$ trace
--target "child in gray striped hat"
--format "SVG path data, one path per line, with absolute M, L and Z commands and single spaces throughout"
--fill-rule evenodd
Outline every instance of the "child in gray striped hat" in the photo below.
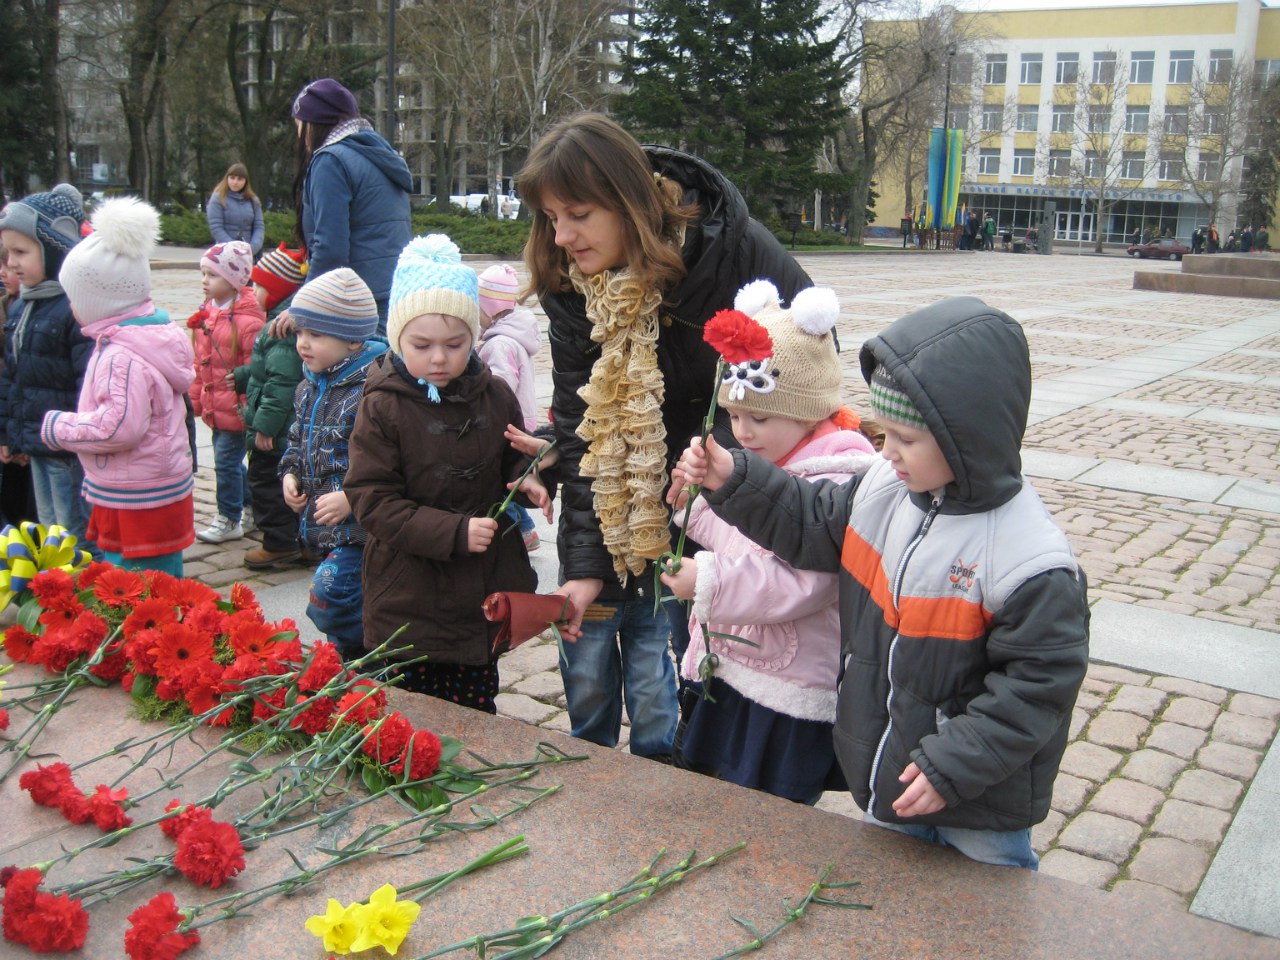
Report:
M 340 268 L 310 280 L 295 294 L 290 309 L 297 337 L 297 350 L 304 367 L 304 378 L 294 398 L 295 418 L 288 435 L 288 445 L 279 468 L 286 505 L 301 515 L 298 534 L 309 553 L 322 557 L 313 578 L 307 614 L 318 629 L 324 632 L 345 659 L 353 659 L 364 654 L 362 619 L 363 608 L 362 565 L 367 536 L 353 515 L 343 484 L 350 462 L 348 446 L 367 375 L 375 359 L 387 351 L 387 344 L 376 337 L 378 318 L 375 300 L 363 280 L 350 268 Z

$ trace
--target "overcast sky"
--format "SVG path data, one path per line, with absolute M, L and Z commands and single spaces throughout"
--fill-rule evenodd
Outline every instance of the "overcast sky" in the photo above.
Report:
M 1159 5 L 1170 2 L 1222 2 L 1222 0 L 954 0 L 956 7 L 963 10 L 998 11 L 1054 8 L 1052 9 L 1069 8 Z M 1275 7 L 1280 0 L 1263 0 L 1263 7 Z

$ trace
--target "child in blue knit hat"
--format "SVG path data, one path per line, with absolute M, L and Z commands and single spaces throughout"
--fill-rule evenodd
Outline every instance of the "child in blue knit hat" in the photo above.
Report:
M 81 195 L 73 185 L 59 184 L 52 191 L 32 194 L 6 205 L 0 215 L 0 241 L 7 250 L 9 268 L 20 281 L 19 303 L 4 323 L 4 363 L 0 378 L 0 462 L 30 463 L 39 523 L 60 524 L 83 542 L 90 510 L 82 495 L 84 472 L 76 454 L 49 448 L 41 437 L 41 425 L 49 410 L 76 410 L 82 380 L 95 343 L 82 334 L 58 277 L 65 256 L 80 240 L 84 214 Z
M 350 442 L 351 460 L 344 487 L 361 526 L 368 534 L 364 566 L 364 641 L 370 650 L 404 627 L 394 646 L 412 648 L 405 656 L 430 658 L 398 670 L 405 688 L 495 714 L 499 684 L 497 662 L 490 652 L 497 627 L 483 619 L 482 602 L 495 591 L 531 592 L 536 581 L 521 534 L 510 515 L 497 509 L 528 464 L 503 438 L 507 425 L 524 423 L 519 403 L 510 387 L 490 371 L 474 352 L 480 333 L 477 277 L 446 235 L 415 238 L 400 255 L 392 283 L 387 329 L 390 351 L 371 367 Z M 529 501 L 550 511 L 548 491 L 531 476 L 518 484 Z

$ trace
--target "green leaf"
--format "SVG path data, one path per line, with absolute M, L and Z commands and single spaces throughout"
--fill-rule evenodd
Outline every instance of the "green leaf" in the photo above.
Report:
M 31 633 L 37 633 L 39 629 L 39 617 L 43 611 L 39 601 L 25 590 L 28 598 L 22 602 L 18 611 L 17 622 Z
M 439 739 L 441 743 L 441 753 L 440 762 L 442 765 L 451 761 L 459 755 L 462 749 L 462 743 L 455 739 L 447 736 L 440 736 Z
M 709 630 L 708 633 L 710 637 L 741 643 L 753 647 L 759 647 L 758 643 L 733 634 L 718 632 Z

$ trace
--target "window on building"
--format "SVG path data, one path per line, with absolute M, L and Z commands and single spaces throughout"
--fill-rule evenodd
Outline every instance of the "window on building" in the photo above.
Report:
M 965 53 L 954 56 L 951 61 L 951 67 L 953 83 L 960 86 L 968 86 L 972 84 L 974 73 L 974 59 L 972 54 Z
M 1109 132 L 1110 128 L 1111 111 L 1109 106 L 1090 106 L 1088 109 L 1087 128 L 1090 133 L 1104 133 Z
M 1218 49 L 1210 51 L 1209 59 L 1208 82 L 1213 83 L 1225 83 L 1229 81 L 1234 58 L 1232 49 Z
M 1014 153 L 1013 168 L 1012 172 L 1014 176 L 1024 176 L 1029 177 L 1034 176 L 1035 154 L 1034 149 L 1015 149 Z
M 1179 136 L 1186 136 L 1189 131 L 1189 111 L 1187 105 L 1166 105 L 1165 110 L 1165 131 L 1168 135 Z
M 985 73 L 985 84 L 990 85 L 1005 85 L 1007 75 L 1007 54 L 988 54 L 986 58 Z
M 1199 155 L 1197 174 L 1197 180 L 1204 182 L 1214 182 L 1219 178 L 1220 157 L 1218 153 L 1201 151 Z
M 1204 123 L 1203 132 L 1208 135 L 1221 135 L 1225 128 L 1225 108 L 1221 106 L 1205 106 L 1203 115 Z
M 1102 176 L 1103 170 L 1102 160 L 1097 151 L 1086 151 L 1084 159 L 1084 175 L 1088 178 L 1098 178 Z
M 1017 109 L 1016 128 L 1019 132 L 1036 132 L 1038 129 L 1038 122 L 1039 108 L 1035 105 L 1019 105 Z
M 1170 60 L 1168 76 L 1168 83 L 1190 83 L 1193 75 L 1194 50 L 1175 50 L 1170 52 Z
M 947 118 L 949 127 L 955 129 L 967 128 L 969 116 L 968 108 L 964 107 L 952 107 Z
M 1021 55 L 1020 70 L 1020 84 L 1040 84 L 1042 80 L 1043 60 L 1043 55 L 1039 53 L 1025 53 Z
M 1092 76 L 1092 83 L 1097 84 L 1109 84 L 1114 82 L 1117 56 L 1115 52 L 1109 51 L 1093 53 Z
M 1053 105 L 1051 131 L 1057 133 L 1071 133 L 1074 128 L 1074 108 L 1071 106 Z
M 1047 175 L 1052 178 L 1067 179 L 1070 175 L 1070 150 L 1051 150 L 1049 153 Z
M 1280 59 L 1260 59 L 1255 62 L 1255 80 L 1260 87 L 1264 87 L 1280 78 Z
M 74 153 L 77 177 L 82 182 L 90 182 L 93 178 L 93 166 L 99 162 L 101 148 L 97 145 L 83 145 L 79 145 Z
M 1177 181 L 1182 179 L 1183 173 L 1183 161 L 1180 155 L 1169 153 L 1163 153 L 1159 156 L 1157 177 L 1160 181 Z
M 1121 176 L 1125 179 L 1140 180 L 1144 177 L 1145 155 L 1141 152 L 1131 152 L 1125 151 L 1122 156 L 1122 163 Z
M 1079 53 L 1059 53 L 1057 56 L 1055 81 L 1059 84 L 1072 84 L 1077 83 L 1079 67 Z
M 1135 134 L 1147 134 L 1149 126 L 1150 106 L 1130 106 L 1126 107 L 1125 128 L 1126 133 Z
M 979 150 L 979 166 L 978 171 L 979 175 L 999 175 L 1000 152 L 999 149 L 984 148 Z
M 1155 56 L 1154 51 L 1135 51 L 1130 56 L 1130 83 L 1139 84 L 1150 84 L 1153 80 Z
M 984 104 L 982 110 L 982 130 L 987 131 L 998 131 L 1002 129 L 1003 125 L 1003 115 L 1004 111 L 1002 105 Z

